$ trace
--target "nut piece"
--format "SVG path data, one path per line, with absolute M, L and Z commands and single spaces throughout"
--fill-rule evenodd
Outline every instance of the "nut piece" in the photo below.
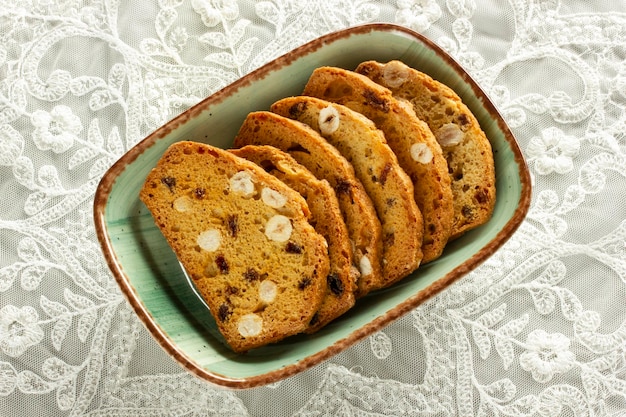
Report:
M 267 205 L 273 208 L 278 209 L 284 206 L 287 201 L 287 197 L 277 191 L 267 187 L 262 189 L 261 196 L 263 202 Z
M 401 98 L 397 98 L 397 103 L 399 107 L 403 109 L 408 113 L 415 114 L 415 111 L 411 102 L 405 99 Z
M 221 243 L 221 234 L 219 230 L 215 229 L 210 229 L 201 233 L 197 238 L 197 244 L 203 249 L 207 251 L 212 252 L 218 249 Z
M 244 171 L 239 171 L 231 177 L 229 181 L 230 185 L 230 189 L 234 192 L 242 194 L 244 197 L 248 197 L 252 196 L 255 190 L 253 181 L 251 176 L 248 172 Z
M 411 157 L 417 162 L 425 164 L 430 162 L 433 158 L 432 152 L 426 144 L 422 143 L 416 143 L 411 146 L 410 151 Z
M 264 280 L 260 283 L 259 290 L 259 299 L 264 303 L 268 304 L 274 301 L 276 297 L 277 293 L 277 285 L 273 281 L 269 280 Z
M 333 133 L 338 129 L 340 121 L 340 116 L 338 112 L 332 105 L 328 105 L 328 106 L 320 110 L 318 122 L 320 131 L 324 135 L 329 135 Z
M 448 123 L 443 125 L 439 128 L 435 134 L 436 139 L 442 147 L 447 147 L 454 146 L 458 144 L 462 141 L 463 137 L 463 133 L 460 128 L 456 124 L 452 123 Z
M 293 229 L 290 219 L 283 215 L 275 215 L 267 221 L 265 229 L 265 235 L 271 240 L 277 242 L 286 242 L 290 237 Z
M 373 269 L 370 261 L 368 257 L 366 256 L 362 256 L 359 262 L 359 267 L 361 275 L 364 276 L 370 275 L 373 271 Z
M 176 211 L 181 212 L 186 212 L 191 210 L 192 208 L 192 201 L 189 197 L 184 196 L 177 198 L 173 203 L 173 207 Z
M 263 326 L 263 322 L 262 318 L 258 315 L 253 313 L 249 313 L 242 316 L 239 321 L 238 326 L 238 331 L 242 337 L 250 337 L 259 335 L 261 333 Z
M 405 66 L 400 63 L 396 61 L 392 61 L 384 65 L 383 70 L 382 76 L 387 86 L 392 88 L 396 88 L 402 85 L 408 78 L 409 74 L 409 70 Z

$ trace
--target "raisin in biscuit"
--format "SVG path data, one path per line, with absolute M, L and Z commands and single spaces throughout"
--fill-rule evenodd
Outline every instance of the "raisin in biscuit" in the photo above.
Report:
M 414 185 L 415 199 L 424 219 L 423 262 L 427 262 L 437 258 L 442 253 L 451 232 L 454 213 L 451 187 L 447 164 L 440 147 L 427 125 L 416 116 L 410 104 L 393 97 L 390 90 L 355 72 L 339 68 L 329 67 L 320 67 L 313 72 L 304 89 L 303 94 L 320 98 L 346 106 L 370 119 L 382 130 L 389 145 L 396 154 L 401 166 L 410 177 Z
M 374 207 L 361 182 L 356 178 L 353 167 L 338 151 L 309 126 L 271 112 L 260 111 L 248 114 L 234 140 L 234 146 L 239 147 L 250 144 L 261 145 L 271 145 L 286 152 L 320 179 L 326 179 L 335 191 L 353 246 L 355 264 L 361 273 L 358 282 L 357 297 L 363 296 L 369 292 L 382 286 L 382 229 Z
M 422 216 L 415 202 L 413 184 L 408 176 L 399 165 L 396 156 L 388 145 L 382 132 L 366 117 L 344 106 L 308 96 L 283 98 L 272 105 L 270 110 L 281 115 L 290 117 L 305 123 L 320 133 L 332 145 L 353 165 L 357 178 L 361 180 L 376 209 L 383 231 L 383 264 L 384 286 L 389 285 L 404 277 L 419 267 L 422 256 L 421 250 L 423 229 Z
M 410 101 L 418 117 L 427 123 L 437 139 L 447 160 L 452 183 L 455 215 L 451 238 L 455 238 L 487 221 L 492 215 L 496 198 L 494 161 L 490 143 L 473 114 L 452 89 L 427 75 L 410 67 L 399 61 L 391 61 L 385 64 L 369 60 L 359 65 L 355 71 L 390 89 L 394 96 Z
M 208 145 L 190 142 L 181 142 L 171 145 L 148 176 L 139 196 L 151 212 L 158 226 L 207 303 L 221 333 L 235 352 L 246 351 L 306 330 L 311 319 L 318 310 L 326 293 L 326 279 L 329 269 L 326 240 L 308 223 L 309 209 L 301 195 L 253 163 L 223 150 Z
M 328 243 L 328 250 L 330 262 L 330 271 L 326 278 L 327 282 L 326 296 L 318 312 L 314 315 L 306 332 L 311 333 L 319 329 L 344 313 L 354 305 L 355 301 L 356 282 L 359 275 L 358 271 L 352 264 L 352 250 L 347 228 L 343 219 L 335 193 L 326 180 L 320 180 L 288 154 L 274 147 L 265 145 L 249 145 L 230 151 L 236 155 L 254 162 L 298 192 L 304 197 L 311 212 L 310 222 L 318 233 L 322 235 Z

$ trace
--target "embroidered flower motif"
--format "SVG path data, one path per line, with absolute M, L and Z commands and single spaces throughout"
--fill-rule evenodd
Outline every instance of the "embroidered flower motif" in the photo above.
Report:
M 626 68 L 623 67 L 623 65 L 620 65 L 616 76 L 612 84 L 612 88 L 620 95 L 621 95 L 621 99 L 626 98 Z
M 82 124 L 80 118 L 74 114 L 70 108 L 64 105 L 58 105 L 49 112 L 41 110 L 36 110 L 31 117 L 31 122 L 35 128 L 33 135 L 33 140 L 36 146 L 42 150 L 52 150 L 56 153 L 61 153 L 66 151 L 71 148 L 77 136 L 82 130 Z
M 17 357 L 24 353 L 29 347 L 38 344 L 42 339 L 44 334 L 43 331 L 37 323 L 38 319 L 38 315 L 36 310 L 29 306 L 18 308 L 12 305 L 7 305 L 0 310 L 0 349 L 7 355 L 13 357 Z
M 528 346 L 528 350 L 520 355 L 519 361 L 522 368 L 531 373 L 534 379 L 541 383 L 549 382 L 555 374 L 567 372 L 570 369 L 575 359 L 575 354 L 569 351 L 570 344 L 570 340 L 561 333 L 550 334 L 538 328 L 529 334 L 526 342 Z
M 173 79 L 166 77 L 160 77 L 152 72 L 148 72 L 145 77 L 144 89 L 145 93 L 145 100 L 143 112 L 145 122 L 150 128 L 154 128 L 166 122 L 170 116 L 170 103 L 168 99 L 172 94 L 172 89 Z
M 106 27 L 107 21 L 106 15 L 100 7 L 94 6 L 85 6 L 80 9 L 80 19 L 91 27 L 94 28 L 103 29 Z M 101 7 L 104 8 L 104 6 Z
M 405 25 L 418 32 L 424 31 L 429 28 L 431 24 L 438 20 L 441 17 L 442 13 L 440 6 L 433 0 L 398 0 L 397 5 L 399 9 L 396 13 L 396 19 L 399 24 Z
M 24 140 L 21 134 L 11 126 L 7 124 L 0 125 L 0 166 L 12 166 L 15 162 L 22 154 L 24 146 Z
M 534 167 L 538 174 L 543 175 L 547 175 L 553 172 L 561 174 L 569 172 L 573 169 L 573 158 L 577 156 L 580 148 L 580 140 L 572 136 L 565 135 L 563 131 L 555 127 L 551 127 L 542 131 L 541 137 L 536 136 L 531 139 L 527 148 L 527 152 L 530 161 L 534 161 Z
M 222 19 L 233 20 L 239 16 L 239 10 L 238 5 L 235 1 L 219 0 L 192 0 L 192 6 L 195 12 L 199 14 L 204 24 L 208 27 L 214 27 L 221 23 Z

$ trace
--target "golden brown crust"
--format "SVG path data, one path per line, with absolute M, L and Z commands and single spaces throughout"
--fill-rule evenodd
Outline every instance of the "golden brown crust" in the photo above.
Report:
M 439 141 L 449 166 L 453 192 L 455 217 L 451 238 L 455 238 L 484 223 L 491 217 L 495 204 L 496 193 L 495 186 L 495 169 L 491 146 L 474 115 L 452 89 L 429 76 L 398 61 L 391 61 L 385 64 L 369 60 L 359 65 L 356 71 L 391 90 L 394 96 L 408 100 L 418 116 L 427 123 Z
M 355 256 L 355 264 L 361 273 L 358 283 L 357 297 L 363 296 L 369 292 L 382 286 L 383 279 L 382 270 L 382 229 L 374 207 L 362 184 L 356 177 L 352 165 L 332 146 L 316 132 L 307 125 L 270 112 L 261 111 L 248 114 L 234 141 L 234 146 L 239 147 L 252 144 L 261 145 L 272 145 L 290 154 L 293 158 L 312 172 L 317 178 L 326 179 L 335 191 L 353 245 L 353 252 Z
M 151 212 L 158 226 L 208 305 L 220 331 L 233 350 L 240 352 L 281 340 L 285 337 L 304 331 L 321 304 L 326 292 L 326 278 L 329 268 L 326 242 L 308 222 L 309 210 L 302 196 L 256 165 L 219 148 L 192 142 L 181 142 L 171 145 L 148 176 L 139 196 Z
M 320 98 L 347 106 L 372 120 L 383 133 L 389 145 L 397 156 L 400 164 L 414 184 L 415 199 L 424 219 L 423 262 L 428 262 L 440 256 L 450 236 L 454 214 L 452 194 L 447 164 L 440 147 L 427 125 L 417 117 L 409 104 L 393 97 L 390 90 L 379 85 L 368 78 L 355 72 L 335 67 L 321 67 L 314 70 L 302 94 Z
M 353 165 L 357 177 L 363 184 L 375 207 L 383 229 L 383 263 L 384 287 L 394 283 L 419 267 L 422 256 L 421 250 L 423 229 L 422 216 L 415 202 L 413 184 L 408 176 L 399 165 L 396 156 L 388 145 L 382 132 L 366 117 L 344 106 L 308 96 L 299 96 L 282 99 L 270 106 L 272 111 L 305 123 L 317 131 Z
M 238 149 L 229 150 L 234 154 L 255 163 L 280 180 L 298 192 L 304 197 L 311 212 L 310 222 L 318 233 L 324 237 L 328 243 L 328 250 L 330 262 L 330 271 L 326 278 L 327 284 L 326 295 L 319 310 L 315 314 L 306 332 L 311 333 L 319 329 L 344 313 L 354 305 L 355 299 L 356 284 L 359 274 L 352 264 L 352 250 L 347 228 L 343 219 L 335 193 L 326 180 L 319 180 L 309 171 L 286 153 L 274 147 L 266 145 L 248 145 Z

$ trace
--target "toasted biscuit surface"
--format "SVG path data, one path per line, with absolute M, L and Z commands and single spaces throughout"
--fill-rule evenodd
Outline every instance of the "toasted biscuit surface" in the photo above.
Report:
M 353 246 L 354 262 L 361 273 L 358 283 L 357 297 L 363 296 L 369 292 L 382 286 L 383 279 L 382 270 L 382 229 L 374 207 L 361 182 L 356 178 L 353 167 L 338 151 L 309 126 L 271 112 L 260 111 L 249 113 L 234 140 L 234 147 L 241 147 L 247 145 L 271 145 L 286 152 L 320 179 L 326 179 L 335 191 Z
M 450 236 L 454 214 L 452 194 L 447 164 L 440 147 L 427 125 L 416 116 L 410 103 L 393 98 L 391 91 L 356 72 L 334 67 L 321 67 L 314 70 L 304 89 L 303 94 L 320 98 L 347 106 L 371 119 L 384 134 L 389 145 L 397 156 L 400 165 L 410 177 L 414 185 L 415 199 L 424 219 L 423 262 L 428 262 L 440 256 Z
M 314 332 L 342 314 L 354 305 L 357 278 L 360 274 L 352 264 L 352 250 L 347 228 L 343 219 L 335 193 L 326 180 L 320 180 L 286 153 L 274 147 L 266 145 L 247 145 L 242 148 L 230 150 L 236 155 L 242 157 L 255 163 L 301 194 L 305 199 L 310 210 L 311 214 L 310 222 L 318 233 L 324 237 L 328 243 L 328 248 L 330 263 L 330 271 L 326 278 L 327 282 L 326 295 L 318 312 L 314 315 L 311 323 L 306 333 Z
M 392 90 L 394 96 L 408 100 L 418 116 L 428 124 L 441 146 L 448 163 L 454 199 L 454 223 L 451 237 L 455 238 L 484 223 L 490 218 L 494 208 L 496 195 L 495 184 L 495 170 L 491 146 L 474 115 L 453 90 L 424 73 L 414 69 L 399 61 L 391 61 L 385 64 L 374 61 L 368 61 L 359 65 L 355 71 Z
M 139 196 L 151 212 L 158 226 L 207 303 L 220 331 L 233 350 L 239 352 L 267 344 L 306 330 L 311 319 L 319 308 L 325 295 L 329 263 L 325 241 L 308 222 L 309 210 L 302 196 L 256 165 L 219 148 L 192 142 L 181 142 L 171 145 L 148 176 Z M 268 194 L 274 198 L 264 198 Z
M 356 175 L 362 182 L 375 207 L 382 226 L 383 234 L 383 273 L 385 286 L 392 284 L 418 268 L 422 257 L 421 249 L 423 230 L 422 216 L 415 202 L 413 184 L 408 176 L 399 165 L 396 156 L 387 144 L 382 132 L 366 117 L 344 106 L 308 96 L 299 96 L 282 99 L 271 106 L 271 111 L 303 122 L 315 129 L 353 165 Z

